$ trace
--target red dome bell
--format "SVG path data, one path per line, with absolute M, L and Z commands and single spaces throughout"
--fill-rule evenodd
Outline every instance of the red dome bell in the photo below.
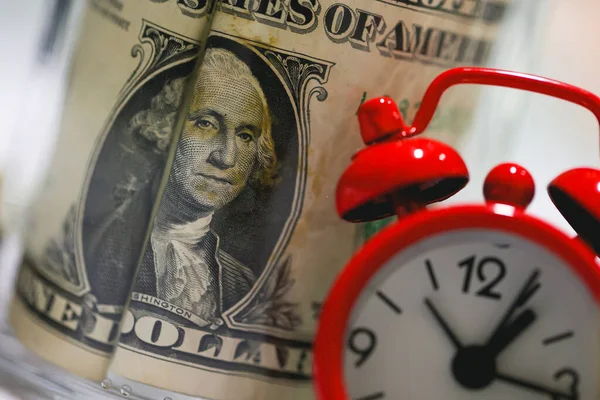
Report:
M 572 227 L 578 234 L 580 238 L 593 248 L 596 253 L 600 255 L 600 170 L 589 168 L 576 168 L 563 173 L 553 180 L 548 187 L 548 193 L 553 203 Z
M 365 102 L 359 107 L 358 114 L 361 135 L 364 143 L 368 145 L 384 140 L 396 134 L 401 133 L 407 129 L 406 125 L 396 103 L 390 97 L 378 97 Z
M 530 173 L 523 167 L 517 164 L 511 163 L 504 163 L 497 166 L 490 171 L 485 179 L 484 186 L 484 196 L 487 202 L 507 204 L 523 210 L 532 202 L 535 192 L 535 183 Z
M 356 154 L 351 164 L 346 170 L 338 182 L 336 197 L 337 210 L 340 217 L 352 222 L 360 222 L 380 219 L 399 213 L 398 208 L 402 202 L 424 205 L 444 200 L 461 190 L 467 183 L 469 179 L 467 168 L 461 156 L 448 145 L 434 140 L 423 138 L 412 138 L 414 139 L 395 140 L 370 146 Z

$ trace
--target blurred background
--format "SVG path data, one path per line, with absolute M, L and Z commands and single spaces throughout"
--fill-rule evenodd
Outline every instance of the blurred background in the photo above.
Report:
M 69 62 L 81 16 L 86 0 L 22 0 L 16 1 L 0 0 L 0 115 L 0 230 L 1 234 L 0 249 L 0 318 L 4 322 L 7 304 L 12 293 L 13 279 L 20 260 L 22 244 L 21 233 L 27 222 L 27 209 L 42 183 L 58 129 L 66 85 Z
M 24 219 L 23 212 L 33 196 L 43 174 L 58 128 L 66 82 L 69 60 L 85 0 L 28 0 L 16 1 L 0 0 L 0 50 L 3 55 L 0 66 L 0 169 L 3 190 L 0 215 L 4 232 L 18 227 Z
M 536 194 L 529 211 L 571 234 L 575 234 L 551 202 L 546 193 L 546 185 L 562 172 L 577 166 L 599 166 L 599 124 L 588 110 L 557 99 L 505 89 L 485 89 L 478 113 L 478 117 L 461 144 L 462 154 L 468 164 L 472 179 L 467 189 L 449 201 L 454 203 L 471 200 L 481 201 L 483 180 L 491 168 L 500 162 L 515 161 L 530 170 L 536 181 Z M 600 33 L 600 26 L 595 21 L 600 12 L 600 2 L 593 0 L 558 1 L 554 0 L 529 0 L 516 2 L 509 23 L 505 25 L 495 56 L 490 62 L 491 66 L 536 74 L 566 82 L 600 95 L 600 80 L 597 74 L 600 57 L 595 42 L 589 39 Z

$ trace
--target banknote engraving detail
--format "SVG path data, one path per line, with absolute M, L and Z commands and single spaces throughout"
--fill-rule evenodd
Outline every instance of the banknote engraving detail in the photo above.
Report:
M 291 273 L 290 265 L 291 257 L 287 256 L 275 269 L 267 283 L 260 289 L 250 304 L 240 312 L 236 319 L 243 324 L 271 327 L 293 331 L 301 324 L 302 319 L 297 310 L 297 303 L 286 300 L 285 295 L 294 283 Z
M 44 265 L 46 269 L 56 276 L 68 283 L 72 284 L 76 291 L 84 289 L 83 287 L 84 278 L 80 272 L 76 265 L 75 246 L 75 234 L 76 212 L 75 207 L 71 206 L 67 216 L 64 221 L 63 225 L 63 229 L 60 236 L 55 238 L 50 241 L 46 250 L 46 259 Z
M 139 64 L 127 80 L 126 84 L 123 88 L 122 93 L 127 93 L 131 90 L 130 83 L 140 82 L 162 68 L 167 67 L 178 62 L 195 56 L 199 50 L 199 43 L 190 39 L 166 30 L 143 19 L 143 23 L 139 38 L 141 43 L 136 45 L 131 49 L 131 56 L 139 58 Z

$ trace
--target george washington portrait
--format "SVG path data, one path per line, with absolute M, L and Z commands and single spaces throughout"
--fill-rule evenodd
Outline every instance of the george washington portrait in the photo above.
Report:
M 189 78 L 195 64 L 194 60 L 180 62 L 158 72 L 139 86 L 119 109 L 101 142 L 91 166 L 84 196 L 80 240 L 65 233 L 63 242 L 51 243 L 47 252 L 53 256 L 56 273 L 76 284 L 84 280 L 90 285 L 84 300 L 87 309 L 119 315 L 131 292 L 149 295 L 191 312 L 208 323 L 242 300 L 260 278 L 289 219 L 293 204 L 298 166 L 298 141 L 296 120 L 287 89 L 268 62 L 253 49 L 239 42 L 221 37 L 213 37 L 208 41 L 205 53 L 193 80 Z M 83 265 L 76 263 L 72 249 L 80 242 Z M 73 211 L 65 221 L 66 233 L 77 220 Z M 189 90 L 190 96 L 184 110 L 182 105 L 184 93 Z
M 208 322 L 238 301 L 249 292 L 257 278 L 253 270 L 222 249 L 219 236 L 211 227 L 212 216 L 237 198 L 248 184 L 269 187 L 273 185 L 278 162 L 271 130 L 271 115 L 263 90 L 247 65 L 231 52 L 225 49 L 211 48 L 206 51 L 199 73 L 200 78 L 194 82 L 192 100 L 186 113 L 172 165 L 135 283 L 134 290 L 151 295 L 192 312 L 197 316 Z

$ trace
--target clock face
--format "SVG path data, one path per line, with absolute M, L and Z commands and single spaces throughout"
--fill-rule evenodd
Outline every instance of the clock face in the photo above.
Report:
M 498 399 L 578 400 L 598 398 L 600 370 L 598 305 L 588 288 L 558 256 L 520 236 L 491 230 L 465 229 L 437 235 L 404 249 L 389 260 L 367 284 L 354 306 L 346 333 L 344 357 L 345 382 L 350 397 L 355 400 L 406 399 Z

